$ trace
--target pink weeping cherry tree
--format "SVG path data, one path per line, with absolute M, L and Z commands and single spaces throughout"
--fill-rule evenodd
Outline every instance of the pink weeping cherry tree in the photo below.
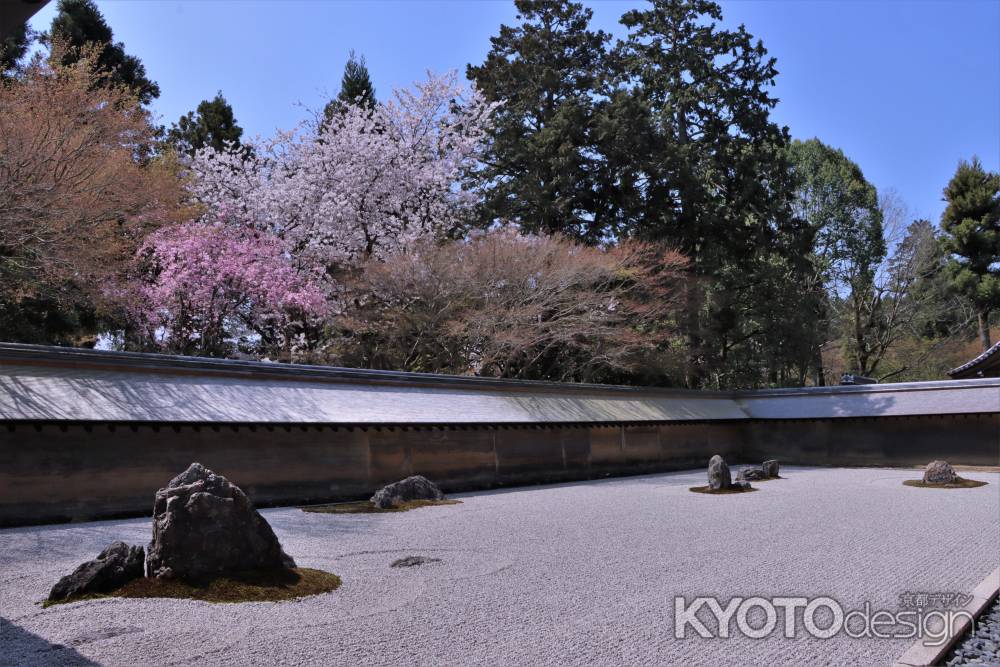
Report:
M 148 237 L 139 252 L 139 279 L 130 299 L 131 313 L 147 342 L 172 353 L 212 356 L 229 356 L 240 342 L 260 354 L 289 358 L 315 321 L 328 314 L 327 292 L 319 276 L 308 276 L 295 267 L 281 240 L 267 232 L 222 222 L 189 222 L 162 228 Z

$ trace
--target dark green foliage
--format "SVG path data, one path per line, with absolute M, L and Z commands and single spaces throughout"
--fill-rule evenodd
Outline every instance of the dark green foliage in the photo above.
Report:
M 720 30 L 715 22 L 722 19 L 718 4 L 701 0 L 678 2 L 654 1 L 652 9 L 629 11 L 621 21 L 630 31 L 628 39 L 616 49 L 620 97 L 629 117 L 639 123 L 639 132 L 630 132 L 624 139 L 632 142 L 632 150 L 621 153 L 636 156 L 645 182 L 639 185 L 633 203 L 635 233 L 645 237 L 666 238 L 688 255 L 702 274 L 714 270 L 728 261 L 749 259 L 756 250 L 769 242 L 775 227 L 789 218 L 785 154 L 787 132 L 770 121 L 769 114 L 777 100 L 768 93 L 777 73 L 774 60 L 742 27 L 735 31 Z
M 79 59 L 81 50 L 85 45 L 94 44 L 99 47 L 98 66 L 109 73 L 104 80 L 107 84 L 128 86 L 144 105 L 160 96 L 159 86 L 147 77 L 145 67 L 137 57 L 126 54 L 122 42 L 113 42 L 113 32 L 93 0 L 60 0 L 57 14 L 52 23 L 48 37 L 50 43 L 60 43 L 58 55 L 61 64 L 70 65 Z
M 208 146 L 218 151 L 239 147 L 243 131 L 236 121 L 232 108 L 219 91 L 213 99 L 202 101 L 195 110 L 181 117 L 167 132 L 166 141 L 174 147 L 178 152 L 193 156 L 197 150 Z
M 826 284 L 838 282 L 848 285 L 871 281 L 876 268 L 886 254 L 877 190 L 864 176 L 859 166 L 837 149 L 831 148 L 817 139 L 795 141 L 790 145 L 791 165 L 796 182 L 795 211 L 815 232 L 814 248 L 817 270 Z
M 357 57 L 352 49 L 345 67 L 338 96 L 329 102 L 324 109 L 324 119 L 327 123 L 335 114 L 341 113 L 350 105 L 358 105 L 371 109 L 375 108 L 377 101 L 376 95 L 364 57 Z
M 63 300 L 46 296 L 26 297 L 14 302 L 0 301 L 0 340 L 14 342 L 79 346 L 89 346 L 95 341 L 100 322 L 93 312 L 81 302 L 75 302 L 75 293 L 79 290 L 74 286 L 66 284 L 65 289 L 73 294 L 73 299 Z
M 713 375 L 717 384 L 733 381 L 717 374 L 742 355 L 741 365 L 753 377 L 765 357 L 781 357 L 785 352 L 772 346 L 771 324 L 780 323 L 781 314 L 771 311 L 772 300 L 759 293 L 776 290 L 798 271 L 796 253 L 801 253 L 808 231 L 791 214 L 792 183 L 787 164 L 788 131 L 769 120 L 776 101 L 769 92 L 777 72 L 775 62 L 742 26 L 734 31 L 720 29 L 721 11 L 717 4 L 703 0 L 657 1 L 649 9 L 626 12 L 621 21 L 630 30 L 627 40 L 616 47 L 613 70 L 617 88 L 606 120 L 614 129 L 609 171 L 614 174 L 626 231 L 643 238 L 658 240 L 676 247 L 689 258 L 695 279 L 688 294 L 684 327 L 691 361 L 687 384 L 700 387 Z
M 552 0 L 516 0 L 519 25 L 502 26 L 483 65 L 467 67 L 467 73 L 488 100 L 502 103 L 495 115 L 495 124 L 485 161 L 482 221 L 486 225 L 497 221 L 512 222 L 531 232 L 562 233 L 589 242 L 599 242 L 615 231 L 605 185 L 605 162 L 600 152 L 597 117 L 602 104 L 600 97 L 606 65 L 608 34 L 587 29 L 593 12 L 577 3 Z
M 34 36 L 26 22 L 0 37 L 0 79 L 10 75 L 10 73 L 16 70 L 21 60 L 25 56 Z
M 952 283 L 956 289 L 975 309 L 978 317 L 980 338 L 984 351 L 990 347 L 989 314 L 1000 307 L 1000 210 L 1000 174 L 986 171 L 976 157 L 970 162 L 962 161 L 952 179 L 944 190 L 944 199 L 948 203 L 941 219 L 945 250 L 952 255 L 949 267 Z

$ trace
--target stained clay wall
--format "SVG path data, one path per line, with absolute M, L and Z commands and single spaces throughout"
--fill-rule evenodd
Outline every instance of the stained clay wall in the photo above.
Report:
M 411 474 L 425 474 L 449 492 L 704 467 L 712 454 L 719 453 L 732 463 L 747 463 L 775 457 L 788 464 L 824 465 L 913 466 L 939 457 L 957 464 L 1000 466 L 1000 413 L 985 414 L 831 419 L 716 421 L 608 425 L 357 427 L 321 425 L 175 425 L 92 423 L 8 423 L 0 426 L 0 526 L 149 514 L 155 490 L 196 460 L 239 484 L 259 506 L 324 502 L 367 497 L 380 485 Z

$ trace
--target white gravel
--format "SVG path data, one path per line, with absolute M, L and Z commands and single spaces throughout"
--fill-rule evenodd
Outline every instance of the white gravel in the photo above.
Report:
M 336 572 L 345 582 L 337 592 L 291 602 L 218 605 L 192 601 L 105 599 L 41 609 L 39 604 L 55 581 L 115 539 L 144 545 L 149 539 L 149 520 L 129 520 L 0 530 L 0 665 L 256 665 L 473 664 L 887 665 L 907 648 L 911 640 L 782 638 L 779 631 L 764 639 L 674 639 L 673 596 L 721 595 L 723 604 L 732 596 L 830 595 L 851 609 L 869 601 L 876 607 L 897 609 L 901 592 L 968 592 L 1000 562 L 1000 474 L 977 472 L 962 475 L 991 483 L 976 489 L 939 490 L 904 487 L 901 480 L 919 477 L 919 470 L 783 468 L 785 479 L 761 483 L 755 493 L 727 496 L 692 494 L 687 487 L 705 483 L 703 470 L 463 495 L 464 504 L 382 515 L 323 515 L 288 508 L 263 511 L 297 564 Z M 437 556 L 444 563 L 391 569 L 391 561 L 409 555 Z

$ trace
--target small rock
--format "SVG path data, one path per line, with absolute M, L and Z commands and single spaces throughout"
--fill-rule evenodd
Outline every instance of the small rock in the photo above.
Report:
M 198 463 L 192 463 L 186 471 L 176 477 L 156 493 L 153 514 L 153 536 L 147 555 L 148 577 L 196 580 L 222 573 L 295 567 L 294 560 L 285 553 L 269 524 L 254 508 L 248 498 L 240 488 Z
M 738 479 L 732 483 L 732 488 L 738 488 L 744 490 L 748 490 L 752 488 L 752 487 L 749 481 L 743 480 Z
M 446 497 L 435 484 L 423 476 L 415 475 L 385 486 L 377 491 L 369 501 L 379 508 L 387 509 L 408 501 L 417 500 L 442 500 Z
M 923 482 L 926 484 L 938 484 L 942 485 L 956 482 L 958 477 L 953 467 L 945 461 L 935 460 L 928 464 L 923 475 Z
M 737 481 L 755 481 L 762 480 L 767 478 L 765 471 L 761 468 L 742 468 L 737 475 Z
M 715 490 L 727 489 L 731 487 L 732 481 L 730 470 L 727 464 L 720 455 L 714 455 L 710 460 L 708 468 L 708 480 L 710 489 Z
M 398 568 L 401 567 L 409 567 L 443 562 L 441 559 L 423 556 L 409 556 L 396 560 L 391 563 L 390 567 Z
M 779 464 L 778 460 L 772 460 L 767 460 L 763 462 L 761 467 L 767 478 L 775 478 L 779 477 Z
M 143 576 L 144 549 L 140 546 L 131 546 L 119 541 L 114 541 L 93 560 L 83 563 L 70 574 L 61 578 L 52 589 L 49 596 L 50 601 L 62 600 L 71 596 L 89 593 L 102 593 L 109 592 L 135 579 Z

